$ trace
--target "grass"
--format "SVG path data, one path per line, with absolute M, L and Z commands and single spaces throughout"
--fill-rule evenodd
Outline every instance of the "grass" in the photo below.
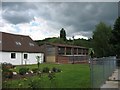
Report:
M 45 67 L 50 67 L 48 68 L 56 67 L 61 69 L 62 71 L 63 72 L 57 73 L 55 75 L 55 81 L 54 79 L 51 84 L 51 82 L 48 78 L 46 73 L 43 78 L 41 78 L 38 76 L 37 75 L 32 77 L 31 78 L 27 77 L 27 80 L 25 80 L 22 78 L 18 80 L 12 80 L 5 82 L 3 82 L 3 87 L 12 88 L 28 88 L 29 86 L 30 80 L 39 80 L 40 83 L 41 81 L 40 86 L 43 88 L 48 88 L 52 87 L 57 88 L 90 88 L 90 72 L 89 65 L 85 64 L 41 64 L 40 67 L 40 69 L 43 69 Z M 27 66 L 23 66 L 26 67 L 30 69 L 35 68 L 37 68 L 37 65 L 27 65 Z M 24 67 L 22 66 L 17 66 L 16 69 L 17 73 L 19 69 L 19 68 Z

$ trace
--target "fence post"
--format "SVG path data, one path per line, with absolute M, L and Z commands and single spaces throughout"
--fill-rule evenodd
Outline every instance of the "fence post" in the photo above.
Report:
M 104 56 L 102 60 L 103 64 L 103 83 L 105 83 L 105 65 L 104 67 L 105 63 Z
M 91 88 L 95 88 L 93 86 L 93 60 L 90 56 L 89 58 L 90 62 L 89 60 L 90 68 L 90 76 L 91 84 Z

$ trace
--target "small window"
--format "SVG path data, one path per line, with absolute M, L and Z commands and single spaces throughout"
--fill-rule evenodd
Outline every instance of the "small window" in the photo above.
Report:
M 28 59 L 28 54 L 24 54 L 24 59 Z
M 17 46 L 18 45 L 21 46 L 21 42 L 15 42 Z
M 11 58 L 14 59 L 16 58 L 16 53 L 11 53 Z
M 34 46 L 34 44 L 33 43 L 29 43 L 30 46 Z

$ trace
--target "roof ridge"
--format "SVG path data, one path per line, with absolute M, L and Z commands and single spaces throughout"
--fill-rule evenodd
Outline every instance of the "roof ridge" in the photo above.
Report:
M 0 31 L 0 33 L 12 35 L 19 36 L 30 37 L 29 35 L 25 35 L 17 34 L 13 33 L 3 32 Z

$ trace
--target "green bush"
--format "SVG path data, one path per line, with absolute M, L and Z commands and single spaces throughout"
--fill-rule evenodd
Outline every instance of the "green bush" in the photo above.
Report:
M 9 63 L 4 62 L 3 64 L 2 62 L 2 69 L 4 72 L 4 70 L 13 68 L 13 65 Z
M 12 70 L 7 69 L 6 68 L 2 74 L 3 74 L 3 77 L 8 78 L 12 78 L 13 77 L 13 73 Z
M 61 68 L 60 70 L 59 68 L 57 72 L 61 72 Z
M 40 70 L 38 68 L 34 68 L 32 69 L 33 73 L 36 73 Z
M 22 75 L 26 74 L 27 71 L 28 73 L 29 69 L 30 68 L 20 68 L 19 70 L 19 74 Z
M 54 67 L 52 68 L 52 72 L 60 72 L 62 71 L 58 68 Z
M 44 67 L 42 71 L 44 73 L 49 73 L 49 69 L 50 70 L 48 67 Z
M 13 73 L 11 69 L 13 68 L 13 65 L 9 63 L 4 62 L 3 64 L 2 62 L 2 76 L 6 78 L 12 78 L 13 77 Z

